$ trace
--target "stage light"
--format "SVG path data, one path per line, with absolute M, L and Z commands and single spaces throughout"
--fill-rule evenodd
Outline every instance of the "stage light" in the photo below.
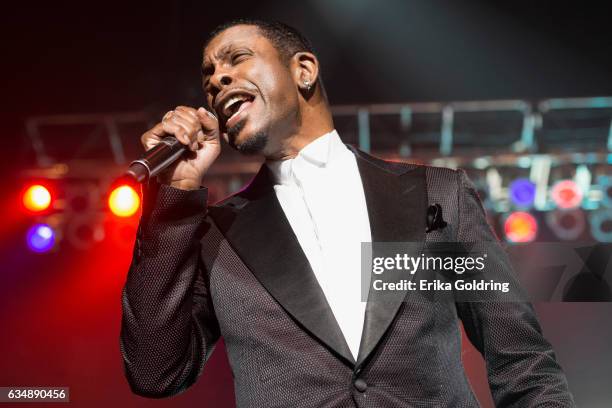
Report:
M 530 207 L 533 203 L 535 198 L 536 188 L 535 184 L 528 179 L 522 178 L 513 181 L 510 185 L 510 197 L 512 201 L 516 206 L 521 207 Z
M 602 191 L 602 203 L 607 207 L 612 207 L 612 177 L 606 176 L 600 176 L 598 179 L 598 183 Z
M 85 181 L 87 182 L 72 183 L 65 187 L 65 209 L 72 214 L 84 214 L 95 211 L 99 208 L 100 193 L 99 188 L 96 184 L 97 183 Z
M 27 243 L 29 248 L 33 251 L 42 253 L 47 252 L 53 248 L 55 241 L 55 233 L 49 225 L 45 224 L 37 224 L 30 228 L 27 233 Z
M 559 239 L 564 240 L 574 240 L 580 238 L 586 227 L 586 221 L 584 213 L 581 209 L 565 210 L 558 209 L 554 211 L 546 213 L 546 223 Z
M 612 242 L 612 215 L 610 209 L 601 209 L 590 213 L 591 233 L 596 240 L 600 242 Z
M 132 187 L 128 185 L 120 185 L 113 190 L 110 195 L 108 201 L 109 207 L 114 214 L 120 217 L 129 217 L 136 213 L 140 205 L 140 197 Z
M 553 200 L 558 207 L 563 209 L 576 208 L 581 204 L 583 196 L 581 189 L 573 180 L 563 180 L 556 183 L 552 188 L 551 195 Z
M 23 194 L 22 198 L 22 202 L 25 208 L 30 211 L 35 212 L 40 212 L 48 209 L 51 203 L 51 195 L 48 189 L 40 184 L 36 184 L 31 186 L 27 188 Z
M 517 211 L 510 214 L 506 219 L 504 225 L 504 231 L 507 239 L 512 242 L 529 242 L 534 240 L 537 234 L 538 227 L 537 220 L 528 212 Z
M 87 249 L 104 240 L 105 236 L 104 226 L 94 217 L 89 214 L 84 215 L 78 215 L 71 217 L 64 229 L 65 233 L 64 238 L 74 247 L 82 250 Z

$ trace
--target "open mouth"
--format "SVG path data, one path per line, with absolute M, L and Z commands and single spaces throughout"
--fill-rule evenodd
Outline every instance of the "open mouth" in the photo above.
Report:
M 222 113 L 223 118 L 226 118 L 225 123 L 225 129 L 230 128 L 243 116 L 242 114 L 253 102 L 256 96 L 244 93 L 236 94 L 230 97 L 222 106 L 221 115 Z

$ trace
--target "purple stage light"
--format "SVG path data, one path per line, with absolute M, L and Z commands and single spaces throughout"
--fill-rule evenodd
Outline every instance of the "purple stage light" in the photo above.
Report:
M 536 187 L 534 183 L 527 179 L 521 178 L 513 181 L 510 185 L 510 197 L 512 201 L 516 206 L 521 207 L 528 207 L 532 205 L 535 199 Z
M 46 252 L 53 248 L 55 241 L 55 234 L 53 230 L 49 225 L 45 224 L 37 224 L 30 228 L 27 233 L 27 242 L 28 246 L 32 251 L 41 253 Z

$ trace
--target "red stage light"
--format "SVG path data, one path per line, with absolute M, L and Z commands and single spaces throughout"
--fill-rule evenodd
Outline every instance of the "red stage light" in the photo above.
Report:
M 136 213 L 140 206 L 140 198 L 137 192 L 129 185 L 120 185 L 112 191 L 109 197 L 108 204 L 114 215 L 121 217 L 129 217 Z
M 581 204 L 583 196 L 581 189 L 573 180 L 562 180 L 554 185 L 552 189 L 551 194 L 553 200 L 559 208 L 566 209 L 578 207 Z
M 22 198 L 22 202 L 25 208 L 30 211 L 35 212 L 40 212 L 48 209 L 51 204 L 52 198 L 50 193 L 48 189 L 40 184 L 36 184 L 31 186 L 27 188 L 23 194 Z
M 529 242 L 534 240 L 537 234 L 538 226 L 537 221 L 530 213 L 518 211 L 510 214 L 507 218 L 504 224 L 504 229 L 507 239 L 512 242 Z

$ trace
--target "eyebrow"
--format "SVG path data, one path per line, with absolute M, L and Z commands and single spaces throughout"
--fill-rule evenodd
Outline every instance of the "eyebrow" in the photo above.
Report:
M 234 44 L 230 43 L 223 47 L 218 51 L 216 55 L 217 59 L 221 59 L 225 57 L 231 52 L 232 48 L 234 48 Z
M 228 44 L 219 50 L 214 56 L 218 59 L 223 59 L 228 55 L 231 50 L 233 46 L 232 44 Z M 211 69 L 211 64 L 206 61 L 204 61 L 202 65 L 202 72 L 205 73 Z
M 222 60 L 226 58 L 228 54 L 230 54 L 233 49 L 243 47 L 247 49 L 252 52 L 251 47 L 244 45 L 238 44 L 238 45 L 231 43 L 223 47 L 215 54 L 216 58 Z M 202 73 L 205 74 L 211 69 L 211 64 L 206 61 L 204 61 L 202 65 Z

